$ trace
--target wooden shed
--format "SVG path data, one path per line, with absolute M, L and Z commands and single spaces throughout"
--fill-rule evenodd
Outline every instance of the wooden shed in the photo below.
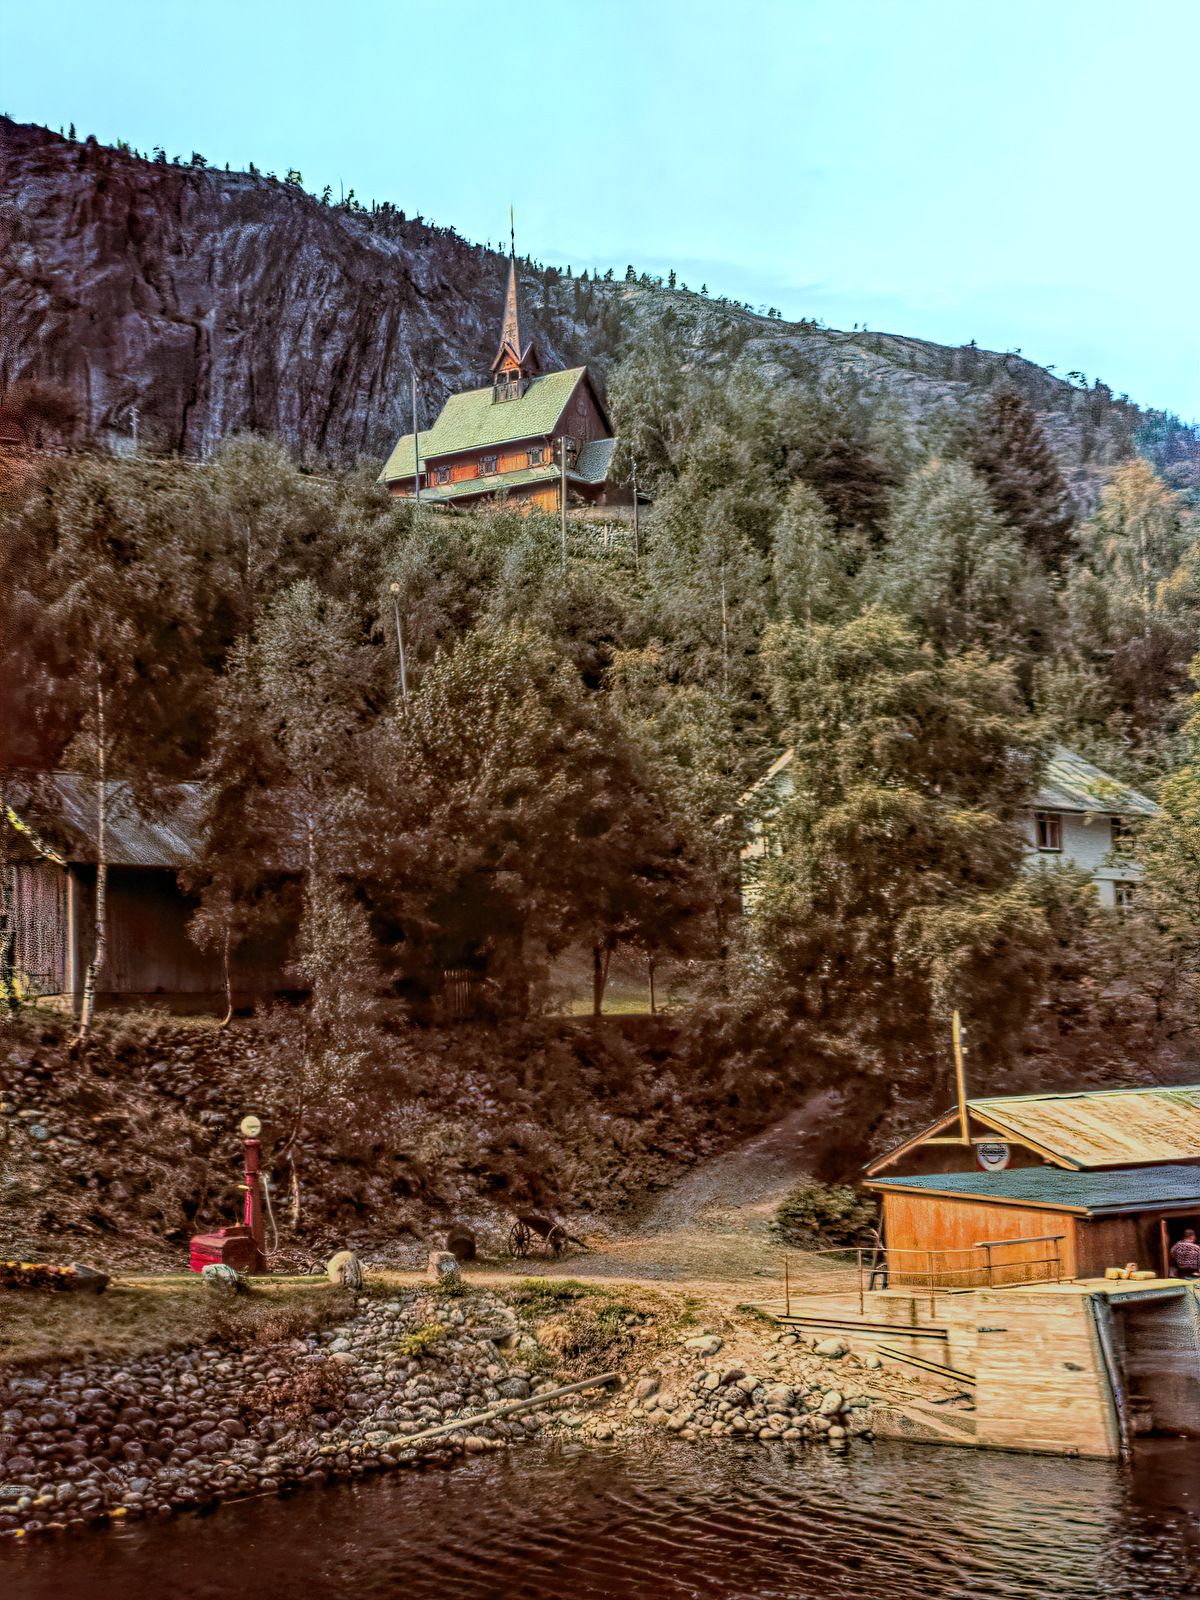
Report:
M 1103 1277 L 1106 1268 L 1131 1262 L 1164 1278 L 1170 1275 L 1169 1249 L 1188 1225 L 1200 1229 L 1200 1166 L 1177 1164 L 1127 1170 L 1081 1172 L 1046 1166 L 994 1172 L 940 1173 L 868 1180 L 868 1185 L 882 1196 L 890 1285 L 932 1283 L 940 1288 L 979 1287 L 1043 1279 Z
M 179 880 L 202 854 L 203 791 L 197 784 L 177 784 L 153 811 L 138 803 L 126 783 L 109 784 L 106 830 L 108 939 L 106 959 L 97 975 L 96 1002 L 99 1007 L 151 1004 L 182 1012 L 222 1011 L 226 1005 L 225 974 L 220 956 L 201 950 L 189 937 L 189 923 L 199 904 Z M 96 799 L 94 783 L 75 773 L 44 774 L 30 795 L 5 806 L 5 855 L 2 888 L 3 948 L 0 955 L 20 993 L 57 1001 L 78 1014 L 86 970 L 95 947 Z M 274 938 L 243 942 L 231 963 L 232 1003 L 241 1008 L 288 991 L 287 956 L 290 927 Z

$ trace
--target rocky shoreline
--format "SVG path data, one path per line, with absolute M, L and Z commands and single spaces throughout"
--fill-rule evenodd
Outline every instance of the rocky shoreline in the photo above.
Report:
M 332 1329 L 239 1350 L 216 1342 L 134 1358 L 91 1356 L 4 1375 L 0 1388 L 0 1534 L 8 1538 L 71 1532 L 241 1499 L 507 1448 L 524 1440 L 562 1436 L 617 1442 L 659 1425 L 683 1438 L 809 1441 L 844 1450 L 851 1438 L 871 1438 L 871 1409 L 887 1397 L 867 1392 L 865 1365 L 836 1340 L 812 1349 L 790 1334 L 704 1331 L 689 1335 L 655 1326 L 653 1314 L 625 1312 L 622 1329 L 640 1359 L 624 1360 L 620 1387 L 613 1391 L 538 1401 L 566 1381 L 554 1375 L 561 1324 L 516 1312 L 499 1290 L 466 1288 L 451 1295 L 420 1287 L 358 1296 L 352 1317 Z M 504 1401 L 535 1402 L 519 1414 L 472 1424 L 470 1419 Z M 409 1437 L 461 1419 L 464 1426 L 409 1446 Z

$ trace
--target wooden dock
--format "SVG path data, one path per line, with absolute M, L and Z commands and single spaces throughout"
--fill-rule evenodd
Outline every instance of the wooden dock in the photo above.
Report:
M 1113 1458 L 1127 1452 L 1135 1433 L 1154 1431 L 1200 1437 L 1200 1284 L 1174 1279 L 1129 1281 L 1092 1279 L 938 1293 L 933 1302 L 919 1288 L 869 1291 L 860 1314 L 858 1295 L 791 1295 L 788 1306 L 781 1300 L 760 1303 L 758 1309 L 809 1338 L 841 1336 L 858 1355 L 872 1354 L 973 1388 L 976 1412 L 951 1420 L 928 1407 L 898 1406 L 893 1430 L 897 1436 L 986 1448 Z

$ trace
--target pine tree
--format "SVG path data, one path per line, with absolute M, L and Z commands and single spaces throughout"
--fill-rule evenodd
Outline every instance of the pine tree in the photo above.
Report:
M 1014 817 L 1036 787 L 1042 757 L 1007 668 L 970 655 L 947 661 L 932 654 L 896 617 L 875 610 L 837 627 L 769 629 L 764 652 L 773 704 L 793 752 L 794 793 L 778 819 L 782 855 L 767 864 L 755 921 L 767 986 L 810 1025 L 856 1038 L 875 1068 L 919 1078 L 931 1072 L 952 1006 L 970 1016 L 981 1048 L 999 1053 L 1017 1036 L 1038 986 L 1046 930 L 1020 869 L 1024 844 Z
M 876 562 L 871 579 L 871 590 L 886 607 L 913 620 L 926 638 L 943 650 L 955 651 L 974 647 L 1000 654 L 1015 646 L 1029 650 L 1033 636 L 1053 629 L 1052 608 L 1044 586 L 1029 569 L 1028 559 L 1018 538 L 1001 517 L 985 485 L 964 462 L 933 462 L 912 475 L 898 500 L 888 526 L 888 546 Z
M 1031 405 L 1009 389 L 991 395 L 982 406 L 970 445 L 970 464 L 984 480 L 1004 520 L 1019 532 L 1027 546 L 1050 571 L 1060 572 L 1077 551 L 1075 504 L 1057 459 L 1046 440 Z

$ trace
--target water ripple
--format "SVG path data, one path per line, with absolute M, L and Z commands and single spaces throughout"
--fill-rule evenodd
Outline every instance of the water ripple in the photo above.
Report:
M 878 1443 L 840 1458 L 816 1449 L 740 1450 L 654 1438 L 627 1450 L 585 1451 L 576 1446 L 527 1447 L 508 1456 L 469 1460 L 449 1472 L 429 1470 L 277 1500 L 258 1501 L 167 1524 L 141 1524 L 78 1541 L 5 1548 L 2 1577 L 6 1600 L 351 1600 L 874 1600 L 1044 1600 L 1189 1600 L 1200 1595 L 1198 1520 L 1200 1449 L 1180 1441 L 1145 1453 L 1132 1474 L 1101 1463 Z

